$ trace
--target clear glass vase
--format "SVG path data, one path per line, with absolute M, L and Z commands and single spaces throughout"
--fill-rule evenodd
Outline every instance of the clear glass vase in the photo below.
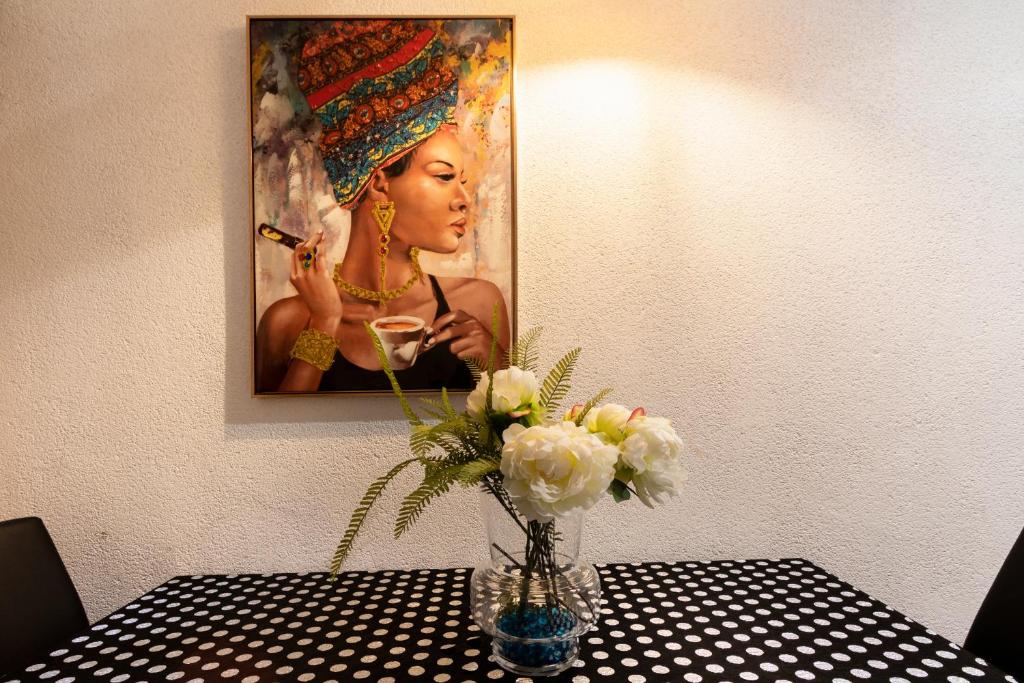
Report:
M 481 510 L 488 537 L 491 560 L 475 568 L 471 581 L 471 607 L 474 620 L 481 629 L 492 637 L 494 655 L 501 668 L 520 675 L 537 676 L 554 675 L 570 667 L 579 654 L 579 636 L 595 627 L 600 611 L 600 580 L 593 566 L 579 559 L 583 514 L 547 523 L 529 522 L 520 515 L 499 486 L 500 497 L 491 492 L 481 492 Z

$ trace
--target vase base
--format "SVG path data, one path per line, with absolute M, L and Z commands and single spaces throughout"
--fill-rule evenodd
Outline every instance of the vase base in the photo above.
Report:
M 578 658 L 578 639 L 574 638 L 560 643 L 559 647 L 569 649 L 564 652 L 564 657 L 555 662 L 543 664 L 526 664 L 509 658 L 509 644 L 496 637 L 493 641 L 493 652 L 496 662 L 504 669 L 516 675 L 542 677 L 556 675 L 570 668 Z

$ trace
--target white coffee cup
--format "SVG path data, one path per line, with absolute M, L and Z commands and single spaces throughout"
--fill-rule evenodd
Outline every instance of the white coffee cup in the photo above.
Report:
M 392 369 L 396 370 L 409 368 L 414 364 L 424 337 L 425 327 L 425 321 L 419 317 L 398 315 L 382 317 L 371 322 L 370 326 L 381 342 L 385 354 Z

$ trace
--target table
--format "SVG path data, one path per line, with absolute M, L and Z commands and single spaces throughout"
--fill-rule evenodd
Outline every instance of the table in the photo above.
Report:
M 469 617 L 469 568 L 400 571 L 346 572 L 332 585 L 324 573 L 175 577 L 99 622 L 8 681 L 72 682 L 201 681 L 367 681 L 385 683 L 413 681 L 530 681 L 500 670 L 490 659 L 490 640 Z M 804 559 L 772 560 L 613 564 L 597 566 L 603 583 L 603 610 L 598 628 L 583 637 L 578 665 L 559 676 L 542 680 L 576 683 L 742 681 L 948 681 L 952 683 L 1015 680 Z

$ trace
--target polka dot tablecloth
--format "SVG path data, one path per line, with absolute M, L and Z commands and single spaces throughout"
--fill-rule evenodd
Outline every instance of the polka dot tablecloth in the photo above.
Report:
M 473 624 L 469 615 L 469 569 L 348 572 L 332 585 L 324 573 L 177 577 L 101 621 L 8 681 L 88 682 L 107 683 L 175 681 L 188 682 L 353 681 L 394 682 L 530 681 L 500 670 L 490 655 L 490 639 Z M 544 680 L 575 683 L 620 682 L 637 683 L 723 681 L 946 681 L 953 683 L 1013 680 L 975 657 L 803 559 L 617 564 L 599 566 L 604 594 L 599 627 L 582 638 L 581 659 L 565 674 Z

